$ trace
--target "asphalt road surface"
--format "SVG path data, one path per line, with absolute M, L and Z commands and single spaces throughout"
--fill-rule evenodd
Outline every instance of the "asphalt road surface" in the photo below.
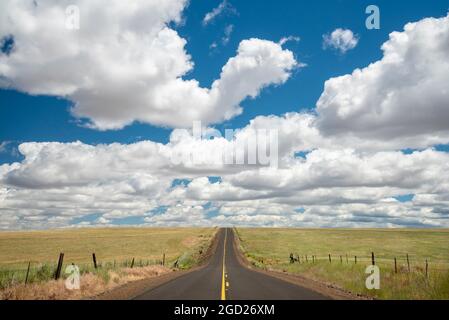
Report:
M 195 271 L 186 274 L 182 276 L 150 290 L 135 298 L 138 300 L 320 300 L 328 298 L 314 291 L 299 286 L 244 267 L 239 261 L 233 244 L 234 240 L 234 233 L 232 229 L 220 229 L 218 236 L 218 242 L 217 247 L 207 266 Z

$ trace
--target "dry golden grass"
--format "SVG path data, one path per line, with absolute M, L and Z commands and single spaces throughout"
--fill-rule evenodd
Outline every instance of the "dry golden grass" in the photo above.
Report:
M 106 262 L 130 260 L 134 257 L 136 261 L 143 260 L 160 260 L 165 252 L 167 261 L 172 261 L 202 241 L 209 241 L 215 230 L 211 228 L 106 228 L 102 229 L 79 229 L 21 232 L 0 232 L 0 267 L 12 267 L 19 266 L 23 268 L 30 260 L 33 264 L 42 263 L 56 263 L 60 252 L 65 252 L 65 262 L 79 264 L 92 263 L 92 253 L 96 253 L 99 262 Z
M 436 229 L 432 230 L 388 229 L 252 229 L 239 228 L 237 231 L 241 240 L 241 245 L 248 259 L 255 265 L 262 268 L 285 271 L 299 274 L 312 279 L 338 286 L 352 292 L 382 299 L 449 299 L 449 230 Z M 381 275 L 381 290 L 367 290 L 365 286 L 366 275 L 365 268 L 371 264 L 371 252 L 375 252 L 376 264 L 380 267 Z M 290 263 L 289 254 L 299 255 L 301 263 Z M 394 273 L 394 257 L 397 257 L 398 273 Z M 428 277 L 425 273 L 425 264 L 426 258 L 429 264 Z M 409 254 L 410 271 L 409 273 L 405 254 Z M 318 257 L 314 264 L 311 256 Z M 353 256 L 358 256 L 357 265 Z M 327 254 L 331 254 L 331 263 Z M 304 260 L 307 254 L 308 261 Z
M 165 254 L 165 266 L 172 267 L 177 260 L 176 267 L 183 269 L 189 268 L 197 264 L 205 252 L 217 230 L 216 228 L 107 228 L 103 229 L 80 229 L 22 232 L 0 232 L 0 296 L 5 299 L 63 299 L 68 298 L 75 299 L 107 290 L 110 286 L 142 278 L 142 276 L 153 276 L 154 270 L 158 270 Z M 60 252 L 64 252 L 64 262 L 61 275 L 62 279 L 67 276 L 64 272 L 66 266 L 73 263 L 79 267 L 82 277 L 83 288 L 79 291 L 72 292 L 65 289 L 63 280 L 59 281 L 53 281 L 58 257 Z M 27 273 L 28 262 L 32 262 L 28 278 L 28 286 L 24 286 Z M 96 253 L 98 268 L 94 268 L 92 260 L 92 253 Z M 134 260 L 133 269 L 127 269 L 131 264 Z
M 135 269 L 126 268 L 119 271 L 108 271 L 108 279 L 92 273 L 88 273 L 81 276 L 80 283 L 80 290 L 68 290 L 65 285 L 64 280 L 53 280 L 43 283 L 35 283 L 26 286 L 22 284 L 13 286 L 6 288 L 0 292 L 0 300 L 67 300 L 80 299 L 92 297 L 109 290 L 111 290 L 123 284 L 139 280 L 158 276 L 172 271 L 171 269 L 161 266 L 149 266 Z

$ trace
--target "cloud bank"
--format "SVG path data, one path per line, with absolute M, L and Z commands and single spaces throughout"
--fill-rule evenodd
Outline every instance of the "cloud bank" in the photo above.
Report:
M 449 143 L 449 61 L 449 16 L 441 18 L 430 18 L 406 25 L 402 32 L 393 32 L 383 46 L 383 58 L 350 74 L 329 79 L 313 113 L 292 112 L 281 116 L 260 116 L 255 118 L 232 139 L 200 140 L 187 130 L 174 129 L 167 144 L 144 141 L 132 144 L 87 145 L 81 142 L 67 143 L 25 143 L 18 146 L 24 161 L 0 165 L 0 229 L 58 227 L 73 225 L 113 224 L 131 217 L 140 219 L 143 225 L 228 225 L 326 227 L 449 227 L 449 153 L 440 151 L 434 146 Z M 123 63 L 98 73 L 101 78 L 118 71 L 143 73 L 140 83 L 151 92 L 154 103 L 141 108 L 127 100 L 127 113 L 116 107 L 118 97 L 111 93 L 110 104 L 82 104 L 92 98 L 103 99 L 102 89 L 114 91 L 123 84 L 121 78 L 96 82 L 96 74 L 88 69 L 86 79 L 60 76 L 54 56 L 60 56 L 59 47 L 52 53 L 53 36 L 46 34 L 41 40 L 48 45 L 48 51 L 26 41 L 36 30 L 46 25 L 38 18 L 46 9 L 31 8 L 29 3 L 13 4 L 7 1 L 1 3 L 17 16 L 28 14 L 35 23 L 1 26 L 2 34 L 13 33 L 15 38 L 15 52 L 0 57 L 0 70 L 11 85 L 34 94 L 52 91 L 56 95 L 66 95 L 79 102 L 73 111 L 88 117 L 97 128 L 117 128 L 135 120 L 167 125 L 183 125 L 192 120 L 207 119 L 206 123 L 220 121 L 239 113 L 238 103 L 247 96 L 254 97 L 267 85 L 284 83 L 297 63 L 292 53 L 273 42 L 251 38 L 241 42 L 235 57 L 230 58 L 223 68 L 219 79 L 208 89 L 199 88 L 198 82 L 182 80 L 179 76 L 185 73 L 190 60 L 184 50 L 185 41 L 165 25 L 168 20 L 179 21 L 184 3 L 168 0 L 164 13 L 156 15 L 154 25 L 159 23 L 150 42 L 155 46 L 151 59 L 161 59 L 155 70 L 158 77 L 148 79 L 145 68 L 132 68 L 134 58 L 125 53 L 116 58 Z M 279 131 L 279 166 L 231 165 L 218 162 L 213 165 L 175 164 L 171 161 L 173 154 L 193 153 L 212 156 L 231 146 L 237 146 L 252 130 L 273 128 Z M 39 65 L 48 67 L 50 76 L 42 82 L 36 81 L 39 71 L 27 61 L 29 51 L 34 52 Z M 63 49 L 72 52 L 77 61 L 84 61 L 88 67 L 94 60 L 75 43 Z M 139 20 L 126 18 L 134 15 L 124 10 L 123 27 L 138 28 Z M 134 82 L 125 90 L 133 90 L 139 100 L 140 87 Z M 170 54 L 183 53 L 181 61 L 165 52 L 171 46 Z M 98 34 L 85 34 L 93 38 L 111 32 L 98 30 Z M 93 214 L 100 216 L 94 222 L 85 218 Z M 134 115 L 124 121 L 122 114 Z M 118 81 L 115 88 L 108 81 Z M 118 1 L 112 8 L 121 9 Z M 143 16 L 152 17 L 149 9 Z M 210 110 L 218 110 L 219 117 Z M 102 66 L 93 66 L 96 72 Z M 194 100 L 195 107 L 188 107 Z

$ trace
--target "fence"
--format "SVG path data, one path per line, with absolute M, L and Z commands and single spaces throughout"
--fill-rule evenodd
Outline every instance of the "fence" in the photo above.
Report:
M 64 253 L 60 253 L 56 263 L 41 263 L 29 261 L 23 268 L 18 267 L 10 268 L 0 268 L 0 289 L 21 283 L 26 285 L 34 282 L 47 281 L 53 279 L 57 280 L 63 276 L 64 276 L 64 266 L 67 266 L 64 261 Z M 92 252 L 92 263 L 87 263 L 77 264 L 80 269 L 81 274 L 93 272 L 125 268 L 143 267 L 157 265 L 166 265 L 166 254 L 163 252 L 161 259 L 137 259 L 134 257 L 129 259 L 118 261 L 119 260 L 107 261 L 97 261 L 97 255 Z
M 325 262 L 331 264 L 349 265 L 351 264 L 355 265 L 360 264 L 368 265 L 369 264 L 373 265 L 390 266 L 394 273 L 401 273 L 422 272 L 428 278 L 430 270 L 435 271 L 449 271 L 449 262 L 438 260 L 433 260 L 429 258 L 419 258 L 412 256 L 407 253 L 400 255 L 389 257 L 377 256 L 373 251 L 370 255 L 361 255 L 339 254 L 335 255 L 330 253 L 326 255 L 302 255 L 290 253 L 289 259 L 289 263 L 292 264 L 296 263 L 301 264 Z

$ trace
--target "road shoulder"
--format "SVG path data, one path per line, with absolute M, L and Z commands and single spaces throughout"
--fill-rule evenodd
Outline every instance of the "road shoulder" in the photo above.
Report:
M 148 278 L 140 280 L 127 283 L 123 285 L 90 298 L 92 300 L 129 300 L 134 298 L 148 291 L 156 288 L 166 283 L 174 280 L 184 275 L 194 271 L 194 269 L 183 271 L 175 271 L 152 278 Z

